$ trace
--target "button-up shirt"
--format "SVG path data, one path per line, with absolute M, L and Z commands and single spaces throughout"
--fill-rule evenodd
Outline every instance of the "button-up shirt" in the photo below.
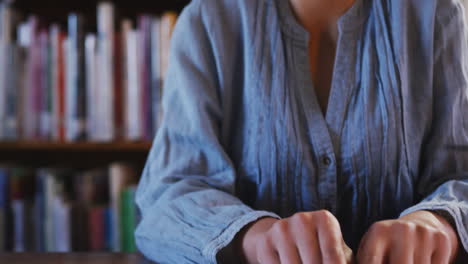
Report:
M 285 218 L 302 211 L 328 210 L 338 218 L 346 244 L 355 249 L 369 226 L 376 221 L 395 218 L 419 210 L 441 210 L 451 216 L 463 246 L 468 250 L 468 154 L 448 148 L 453 145 L 468 144 L 467 55 L 468 48 L 464 23 L 464 11 L 459 0 L 358 0 L 338 21 L 339 33 L 328 110 L 323 114 L 318 102 L 310 72 L 308 48 L 310 35 L 297 21 L 287 0 L 193 0 L 182 12 L 173 35 L 169 68 L 164 88 L 163 104 L 164 116 L 139 184 L 136 200 L 141 212 L 141 220 L 136 231 L 136 241 L 139 248 L 147 257 L 162 263 L 214 263 L 236 258 L 229 254 L 233 238 L 244 226 L 262 217 Z

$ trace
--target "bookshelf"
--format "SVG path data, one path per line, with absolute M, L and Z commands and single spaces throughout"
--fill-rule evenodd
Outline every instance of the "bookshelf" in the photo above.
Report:
M 90 142 L 65 143 L 45 142 L 23 141 L 21 142 L 0 142 L 0 161 L 3 162 L 17 164 L 27 164 L 31 166 L 39 167 L 51 165 L 81 168 L 101 166 L 112 162 L 123 161 L 139 164 L 143 164 L 151 147 L 151 143 L 143 142 L 138 142 L 134 143 L 130 142 L 96 143 Z
M 190 0 L 156 1 L 147 0 L 81 1 L 46 0 L 0 0 L 0 252 L 136 252 L 133 233 L 138 217 L 134 202 L 136 186 L 151 147 L 151 140 L 157 130 L 162 113 L 160 103 L 169 50 L 171 34 L 178 14 Z

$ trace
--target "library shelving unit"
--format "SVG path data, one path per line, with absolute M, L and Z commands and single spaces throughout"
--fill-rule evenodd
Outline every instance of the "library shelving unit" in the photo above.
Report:
M 94 166 L 98 164 L 105 164 L 114 161 L 144 162 L 151 146 L 151 142 L 130 142 L 122 141 L 102 143 L 88 142 L 84 141 L 69 143 L 42 141 L 21 141 L 7 142 L 0 141 L 0 162 L 12 162 L 36 166 L 57 164 L 75 167 Z M 86 32 L 96 32 L 96 8 L 99 2 L 112 2 L 116 8 L 117 19 L 128 18 L 135 20 L 137 16 L 145 13 L 154 14 L 160 14 L 166 11 L 175 11 L 179 13 L 190 1 L 184 0 L 159 1 L 155 0 L 114 0 L 106 1 L 86 0 L 74 1 L 52 0 L 0 0 L 0 2 L 10 2 L 25 17 L 30 14 L 38 15 L 44 23 L 58 23 L 66 27 L 68 15 L 73 12 L 78 12 L 86 17 Z
M 80 168 L 87 167 L 94 167 L 107 164 L 116 161 L 124 161 L 139 164 L 144 163 L 152 143 L 144 142 L 122 142 L 100 143 L 89 142 L 61 143 L 42 141 L 20 141 L 18 142 L 0 142 L 0 161 L 10 163 L 18 163 L 36 167 L 59 164 L 61 166 Z
M 163 22 L 153 23 L 154 16 L 163 17 L 172 11 L 179 13 L 191 0 L 116 0 L 100 1 L 86 0 L 74 1 L 52 0 L 0 0 L 0 4 L 14 8 L 13 15 L 4 13 L 1 21 L 13 21 L 0 26 L 1 48 L 5 58 L 0 69 L 14 74 L 0 74 L 1 88 L 0 106 L 11 104 L 0 111 L 1 118 L 6 120 L 13 115 L 21 128 L 1 134 L 10 136 L 0 140 L 0 252 L 52 252 L 91 251 L 136 252 L 133 234 L 134 227 L 138 217 L 134 203 L 136 183 L 152 146 L 149 140 L 156 130 L 158 115 L 161 86 L 166 62 L 165 56 L 146 56 L 168 49 L 169 44 L 163 42 L 171 37 Z M 65 142 L 64 125 L 76 128 L 82 124 L 74 126 L 76 121 L 97 124 L 102 120 L 115 123 L 115 141 L 95 142 L 93 137 L 87 141 L 81 128 L 66 131 L 79 131 L 79 137 Z M 96 9 L 101 1 L 113 3 L 114 14 L 98 20 Z M 10 28 L 17 16 L 23 23 L 10 33 L 4 28 Z M 123 103 L 130 93 L 122 92 L 138 89 L 139 94 Z M 130 128 L 139 127 L 139 136 L 128 136 Z M 138 125 L 133 127 L 128 120 L 135 115 L 139 117 Z M 78 15 L 71 15 L 76 12 L 85 23 L 78 34 Z M 105 60 L 124 51 L 127 60 L 120 58 Z M 27 53 L 17 53 L 17 46 L 28 47 Z M 142 81 L 129 83 L 131 69 L 133 75 Z M 55 131 L 44 136 L 39 131 L 45 128 Z M 27 138 L 59 138 L 59 140 L 44 140 L 20 139 Z M 103 118 L 99 113 L 115 111 L 115 116 L 107 115 Z M 93 93 L 99 88 L 107 90 L 105 95 Z M 139 68 L 140 64 L 146 66 L 151 65 L 156 70 L 150 71 L 146 68 Z M 89 83 L 77 75 L 91 75 Z M 85 86 L 93 97 L 88 99 L 83 91 Z M 110 34 L 96 35 L 98 27 Z M 121 139 L 123 134 L 138 141 L 128 141 Z M 99 121 L 92 122 L 87 116 L 99 116 Z M 122 46 L 108 48 L 114 40 Z M 22 68 L 22 59 L 27 56 L 26 67 Z M 150 41 L 158 44 L 157 48 L 146 44 Z M 45 112 L 54 122 L 42 117 Z M 124 70 L 128 71 L 125 79 L 121 77 Z M 112 18 L 115 23 L 115 29 L 110 27 Z M 11 38 L 17 42 L 12 47 Z M 94 44 L 89 48 L 87 40 Z M 114 30 L 116 38 L 110 37 Z M 127 109 L 138 109 L 130 113 Z M 107 107 L 100 106 L 104 101 Z M 84 57 L 90 61 L 83 62 Z M 16 138 L 21 133 L 22 137 Z

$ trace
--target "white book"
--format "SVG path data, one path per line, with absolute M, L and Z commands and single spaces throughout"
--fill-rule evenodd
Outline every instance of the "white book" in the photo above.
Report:
M 128 62 L 127 66 L 128 82 L 128 88 L 125 95 L 127 99 L 126 111 L 127 139 L 132 140 L 141 140 L 143 137 L 143 114 L 141 111 L 142 107 L 141 106 L 142 92 L 140 68 L 142 64 L 141 64 L 139 59 L 141 56 L 138 48 L 139 46 L 139 32 L 135 30 L 131 30 L 128 34 L 127 43 L 127 54 Z
M 58 194 L 54 198 L 53 212 L 54 228 L 55 252 L 71 252 L 71 245 L 70 212 L 71 212 L 70 208 L 62 199 Z
M 92 34 L 87 34 L 85 41 L 85 55 L 86 79 L 86 83 L 87 107 L 86 105 L 87 113 L 87 123 L 88 135 L 90 140 L 97 140 L 97 129 L 98 125 L 97 112 L 99 106 L 98 97 L 97 71 L 96 46 L 97 42 L 96 35 Z
M 103 141 L 110 141 L 114 139 L 116 135 L 114 117 L 115 96 L 114 73 L 114 8 L 113 4 L 106 2 L 98 4 L 98 56 L 99 94 L 99 107 L 98 116 L 99 122 L 98 135 L 98 140 Z

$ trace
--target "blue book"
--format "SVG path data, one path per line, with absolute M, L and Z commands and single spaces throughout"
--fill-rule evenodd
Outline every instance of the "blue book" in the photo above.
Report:
M 113 250 L 114 239 L 113 232 L 113 219 L 114 215 L 112 209 L 113 208 L 107 207 L 104 211 L 104 237 L 105 249 L 111 251 Z
M 38 171 L 36 179 L 36 187 L 34 209 L 34 216 L 35 222 L 34 220 L 35 243 L 35 250 L 38 252 L 42 252 L 46 251 L 45 244 L 45 220 L 44 222 L 45 216 L 45 212 L 46 208 L 45 203 L 45 184 L 47 173 L 44 169 Z
M 7 170 L 5 169 L 0 168 L 0 252 L 5 251 L 6 251 L 7 230 L 6 221 L 6 217 L 7 213 L 6 211 L 7 205 L 8 177 Z

